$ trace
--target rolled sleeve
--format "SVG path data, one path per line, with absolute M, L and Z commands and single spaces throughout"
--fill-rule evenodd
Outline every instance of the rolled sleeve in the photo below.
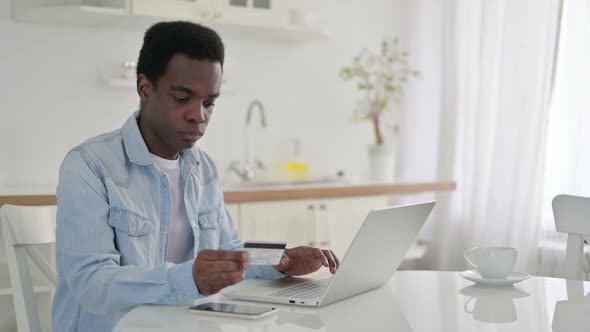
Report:
M 160 304 L 187 304 L 191 303 L 199 297 L 199 291 L 195 284 L 192 275 L 192 269 L 193 261 L 189 261 L 184 263 L 176 265 L 169 263 L 170 266 L 168 270 L 168 282 L 170 289 L 169 296 Z

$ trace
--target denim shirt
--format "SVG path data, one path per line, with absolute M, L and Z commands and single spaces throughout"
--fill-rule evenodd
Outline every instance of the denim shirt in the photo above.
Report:
M 66 156 L 61 166 L 57 191 L 56 255 L 58 282 L 52 309 L 53 331 L 110 331 L 121 317 L 135 306 L 143 304 L 190 304 L 200 296 L 192 276 L 193 259 L 180 265 L 166 262 L 171 212 L 171 195 L 167 177 L 156 168 L 138 127 L 136 111 L 126 122 L 121 129 L 93 138 L 74 148 Z M 187 214 L 194 236 L 194 256 L 202 249 L 236 250 L 243 247 L 231 218 L 225 207 L 216 168 L 211 158 L 198 148 L 182 151 L 180 158 L 182 187 Z M 270 266 L 251 266 L 245 277 L 272 279 L 284 276 Z

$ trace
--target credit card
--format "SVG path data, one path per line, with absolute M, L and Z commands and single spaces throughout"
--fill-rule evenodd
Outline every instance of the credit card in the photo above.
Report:
M 244 245 L 244 251 L 247 251 L 249 254 L 249 265 L 278 265 L 286 247 L 286 242 L 253 241 L 247 241 Z

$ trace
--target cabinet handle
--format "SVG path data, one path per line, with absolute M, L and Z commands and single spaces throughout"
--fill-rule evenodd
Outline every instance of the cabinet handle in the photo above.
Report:
M 328 212 L 328 208 L 326 204 L 323 203 L 318 205 L 310 204 L 307 206 L 307 210 L 310 211 L 310 219 L 312 220 L 312 224 L 310 228 L 312 235 L 309 237 L 313 239 L 308 242 L 308 246 L 319 247 L 327 247 L 331 246 L 330 235 Z
M 310 240 L 309 239 L 308 245 L 314 247 L 318 245 L 318 210 L 317 210 L 315 205 L 310 203 L 307 207 L 307 211 L 309 211 L 309 219 L 311 222 L 308 227 L 309 227 L 308 235 Z
M 321 204 L 319 208 L 321 213 L 320 217 L 325 231 L 324 234 L 324 239 L 320 241 L 320 246 L 324 247 L 328 249 L 331 245 L 331 233 L 328 207 L 324 204 Z

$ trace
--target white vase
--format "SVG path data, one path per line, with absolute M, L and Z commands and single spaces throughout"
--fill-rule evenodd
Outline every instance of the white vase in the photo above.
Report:
M 369 177 L 372 182 L 390 182 L 394 180 L 395 168 L 395 160 L 394 149 L 390 146 L 383 144 L 378 145 L 373 145 L 369 146 Z

